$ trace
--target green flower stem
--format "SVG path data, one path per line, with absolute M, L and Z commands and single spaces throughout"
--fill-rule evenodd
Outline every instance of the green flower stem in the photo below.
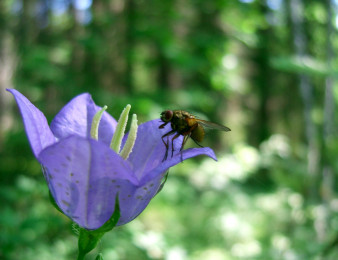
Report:
M 77 260 L 81 260 L 85 259 L 85 255 L 86 255 L 92 250 L 95 248 L 99 241 L 101 239 L 105 232 L 92 232 L 85 229 L 81 229 L 80 231 L 79 238 L 78 242 L 79 252 L 77 259 Z
M 96 256 L 95 260 L 103 260 L 103 257 L 101 253 L 100 253 Z

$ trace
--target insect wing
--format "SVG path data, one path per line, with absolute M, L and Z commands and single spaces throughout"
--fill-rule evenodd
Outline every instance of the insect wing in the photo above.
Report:
M 223 131 L 231 131 L 231 129 L 225 126 L 215 123 L 204 120 L 198 119 L 196 119 L 197 122 L 203 126 L 206 127 L 213 129 L 215 129 Z

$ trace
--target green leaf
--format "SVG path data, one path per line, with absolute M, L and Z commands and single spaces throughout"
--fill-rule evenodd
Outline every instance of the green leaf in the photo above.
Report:
M 103 260 L 103 257 L 101 253 L 100 253 L 96 256 L 95 260 Z
M 270 59 L 270 63 L 273 68 L 283 71 L 291 73 L 301 74 L 305 74 L 311 76 L 315 75 L 322 76 L 331 76 L 336 77 L 338 76 L 338 72 L 336 68 L 331 68 L 323 61 L 318 60 L 312 57 L 306 57 L 308 56 L 301 57 L 293 56 L 289 57 L 283 56 L 285 57 L 275 57 Z
M 169 171 L 168 171 L 165 176 L 164 179 L 161 184 L 156 194 L 156 195 L 163 189 L 164 185 L 166 182 L 168 177 Z
M 104 232 L 104 233 L 109 231 L 113 229 L 116 225 L 120 217 L 120 211 L 118 198 L 118 194 L 117 193 L 115 204 L 115 208 L 114 212 L 108 221 L 102 226 L 98 229 L 91 232 L 100 232 L 98 233 Z

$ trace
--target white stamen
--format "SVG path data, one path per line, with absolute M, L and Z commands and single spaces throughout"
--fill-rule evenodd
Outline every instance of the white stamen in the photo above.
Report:
M 122 141 L 124 135 L 129 113 L 131 106 L 128 104 L 122 112 L 118 121 L 115 132 L 111 141 L 110 148 L 114 150 L 117 154 L 118 152 L 119 154 Z
M 93 118 L 91 128 L 90 135 L 93 139 L 98 140 L 98 129 L 100 121 L 102 117 L 103 113 L 107 108 L 107 106 L 104 106 L 101 110 L 96 113 Z

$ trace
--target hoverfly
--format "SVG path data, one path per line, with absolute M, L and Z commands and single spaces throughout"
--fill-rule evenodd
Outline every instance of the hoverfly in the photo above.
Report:
M 161 113 L 161 119 L 164 123 L 159 126 L 160 129 L 169 123 L 171 123 L 172 130 L 162 136 L 162 140 L 166 148 L 165 157 L 164 155 L 163 162 L 167 159 L 169 147 L 169 136 L 175 134 L 171 141 L 171 148 L 172 146 L 171 156 L 173 156 L 174 150 L 173 141 L 181 135 L 184 137 L 180 149 L 182 158 L 182 152 L 183 148 L 189 137 L 198 145 L 201 147 L 204 147 L 198 143 L 203 141 L 205 133 L 204 127 L 206 127 L 223 131 L 232 131 L 228 127 L 218 124 L 196 118 L 195 116 L 185 111 L 181 110 L 166 110 Z M 163 139 L 167 136 L 167 142 Z

